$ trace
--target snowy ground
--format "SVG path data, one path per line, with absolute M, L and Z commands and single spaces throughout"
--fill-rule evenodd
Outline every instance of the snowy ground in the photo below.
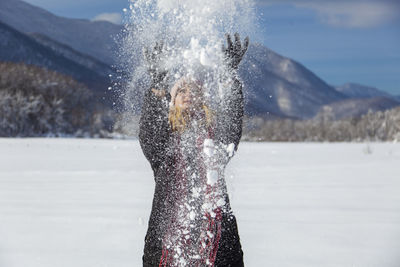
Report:
M 230 164 L 227 175 L 232 204 L 237 217 L 247 267 L 266 266 L 325 266 L 400 267 L 400 144 L 332 144 L 242 143 L 236 156 Z M 132 267 L 141 266 L 143 242 L 150 210 L 154 184 L 150 167 L 143 156 L 137 141 L 86 140 L 64 139 L 0 139 L 0 267 L 99 267 L 103 266 L 122 267 L 127 266 Z

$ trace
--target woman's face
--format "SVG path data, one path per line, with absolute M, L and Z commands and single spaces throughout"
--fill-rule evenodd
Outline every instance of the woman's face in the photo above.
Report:
M 195 88 L 194 88 L 189 84 L 185 84 L 180 88 L 178 89 L 177 94 L 175 98 L 175 106 L 178 107 L 183 110 L 190 109 L 196 109 L 200 107 L 201 107 L 203 101 L 202 100 L 201 94 L 199 89 Z

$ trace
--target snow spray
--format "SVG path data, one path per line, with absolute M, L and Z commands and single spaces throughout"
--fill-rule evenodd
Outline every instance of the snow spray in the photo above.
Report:
M 167 79 L 170 88 L 178 81 L 185 77 L 201 82 L 203 93 L 210 110 L 218 110 L 218 104 L 230 93 L 229 88 L 220 84 L 221 77 L 227 76 L 221 47 L 226 40 L 225 34 L 239 33 L 242 37 L 251 36 L 253 29 L 254 10 L 252 0 L 131 0 L 124 32 L 121 58 L 124 60 L 124 65 L 129 77 L 129 82 L 123 97 L 125 109 L 133 114 L 139 114 L 144 91 L 149 90 L 150 79 L 142 50 L 152 48 L 156 42 L 163 42 L 163 69 L 168 70 Z M 171 143 L 170 150 L 177 155 L 176 165 L 178 180 L 175 185 L 172 197 L 175 204 L 172 220 L 165 224 L 170 224 L 163 238 L 163 251 L 159 266 L 213 266 L 221 233 L 221 214 L 226 206 L 226 187 L 223 173 L 228 159 L 233 153 L 233 144 L 217 144 L 208 130 L 192 125 L 191 129 L 179 135 L 179 139 Z
M 165 49 L 164 53 L 166 58 L 164 67 L 168 69 L 168 81 L 172 84 L 182 76 L 191 75 L 195 78 L 202 80 L 208 96 L 213 96 L 207 99 L 213 103 L 217 102 L 216 95 L 218 77 L 223 71 L 221 46 L 226 40 L 225 33 L 233 34 L 237 32 L 243 37 L 248 36 L 253 37 L 255 16 L 253 0 L 131 0 L 129 7 L 126 11 L 126 21 L 120 56 L 124 71 L 128 73 L 128 83 L 121 99 L 126 110 L 138 114 L 140 110 L 142 97 L 150 82 L 143 54 L 143 49 L 152 48 L 156 42 L 163 41 Z M 218 92 L 218 97 L 222 97 L 224 92 Z

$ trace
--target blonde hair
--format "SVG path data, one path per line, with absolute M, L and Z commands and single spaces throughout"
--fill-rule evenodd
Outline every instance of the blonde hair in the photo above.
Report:
M 190 111 L 186 109 L 184 110 L 179 107 L 175 106 L 171 106 L 169 112 L 168 118 L 172 131 L 183 132 L 187 127 L 191 119 Z M 200 120 L 201 126 L 205 127 L 209 127 L 211 125 L 212 121 L 212 115 L 210 110 L 206 105 L 202 105 L 202 109 L 198 112 L 204 111 L 204 117 Z

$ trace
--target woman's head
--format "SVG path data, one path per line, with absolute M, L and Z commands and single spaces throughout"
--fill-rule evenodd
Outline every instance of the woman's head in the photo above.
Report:
M 171 107 L 178 108 L 182 110 L 191 110 L 195 111 L 202 107 L 205 103 L 204 102 L 204 97 L 203 88 L 200 82 L 189 77 L 184 77 L 177 81 L 171 90 Z
M 206 122 L 204 124 L 208 125 L 210 121 L 210 113 L 205 103 L 204 92 L 202 84 L 198 81 L 190 77 L 184 77 L 177 81 L 170 91 L 171 98 L 169 116 L 169 121 L 171 125 L 173 130 L 177 130 L 180 131 L 185 129 L 188 124 L 188 122 L 195 118 L 201 121 Z

